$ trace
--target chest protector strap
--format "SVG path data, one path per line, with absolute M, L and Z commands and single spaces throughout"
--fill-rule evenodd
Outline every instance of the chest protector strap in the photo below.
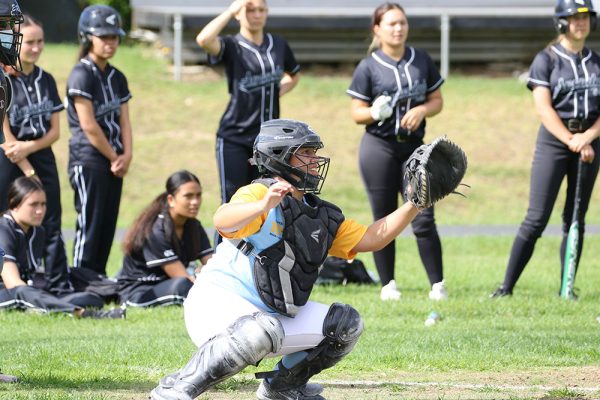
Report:
M 340 209 L 331 203 L 322 200 L 311 194 L 304 195 L 308 205 L 287 195 L 280 204 L 285 223 L 282 239 L 271 246 L 256 254 L 253 270 L 254 279 L 257 290 L 264 303 L 281 314 L 292 317 L 296 315 L 300 307 L 306 304 L 318 275 L 319 269 L 326 257 L 344 217 Z

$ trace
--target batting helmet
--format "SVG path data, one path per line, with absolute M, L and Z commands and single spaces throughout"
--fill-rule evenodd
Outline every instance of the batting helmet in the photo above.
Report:
M 596 27 L 596 12 L 593 8 L 592 0 L 558 0 L 555 8 L 554 21 L 557 32 L 563 34 L 567 32 L 568 26 L 568 22 L 567 17 L 580 13 L 590 13 L 590 18 L 591 28 L 593 31 Z
M 91 43 L 90 35 L 99 37 L 115 35 L 121 37 L 125 36 L 125 32 L 122 28 L 122 22 L 121 17 L 115 9 L 109 6 L 103 5 L 92 5 L 85 8 L 81 13 L 78 24 L 79 38 L 82 45 L 87 46 Z
M 328 172 L 330 159 L 325 157 L 311 156 L 309 162 L 299 166 L 290 165 L 290 159 L 299 148 L 304 147 L 319 149 L 324 146 L 320 138 L 306 123 L 293 120 L 275 119 L 263 123 L 254 143 L 253 159 L 262 174 L 274 174 L 285 179 L 297 188 L 307 193 L 319 194 Z

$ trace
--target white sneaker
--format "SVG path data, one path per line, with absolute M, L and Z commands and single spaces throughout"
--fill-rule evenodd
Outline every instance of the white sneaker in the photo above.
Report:
M 381 300 L 385 301 L 392 300 L 399 300 L 401 296 L 401 292 L 398 290 L 396 285 L 395 280 L 391 280 L 388 284 L 382 287 L 380 296 Z
M 429 293 L 429 299 L 437 301 L 444 300 L 448 299 L 448 295 L 447 291 L 445 287 L 445 281 L 443 280 L 439 282 L 432 285 L 432 289 Z

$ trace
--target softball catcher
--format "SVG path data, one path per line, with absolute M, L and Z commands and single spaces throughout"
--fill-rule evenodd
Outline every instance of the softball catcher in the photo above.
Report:
M 196 280 L 184 304 L 186 327 L 198 350 L 181 370 L 164 378 L 151 394 L 154 400 L 193 399 L 215 384 L 268 357 L 283 356 L 273 371 L 256 374 L 263 379 L 256 393 L 258 400 L 295 399 L 322 400 L 322 386 L 309 383 L 310 378 L 325 369 L 332 367 L 352 351 L 363 330 L 363 319 L 351 305 L 336 303 L 328 305 L 309 301 L 319 268 L 328 254 L 348 259 L 359 253 L 377 250 L 390 242 L 424 209 L 454 190 L 466 170 L 466 157 L 460 148 L 443 138 L 423 148 L 409 160 L 409 202 L 367 227 L 345 218 L 339 207 L 317 197 L 327 176 L 330 159 L 316 154 L 324 146 L 318 134 L 305 123 L 290 120 L 273 120 L 263 123 L 254 145 L 254 161 L 263 175 L 260 179 L 239 189 L 229 202 L 218 209 L 214 217 L 215 226 L 225 238 Z M 437 179 L 443 173 L 447 179 Z

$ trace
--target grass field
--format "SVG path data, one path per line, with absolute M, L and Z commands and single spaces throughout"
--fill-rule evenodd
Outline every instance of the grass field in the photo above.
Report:
M 600 236 L 588 236 L 577 282 L 582 297 L 576 302 L 565 302 L 557 297 L 559 270 L 557 237 L 543 237 L 512 298 L 491 301 L 487 296 L 503 278 L 512 237 L 443 237 L 446 278 L 451 300 L 434 304 L 427 299 L 427 281 L 412 237 L 398 239 L 397 279 L 403 294 L 400 303 L 381 303 L 377 286 L 316 287 L 313 300 L 327 303 L 337 301 L 353 304 L 365 318 L 366 331 L 349 357 L 317 378 L 327 383 L 327 399 L 381 399 L 398 398 L 459 399 L 600 398 L 600 324 L 595 320 L 600 311 L 600 261 L 596 252 L 600 245 Z M 50 316 L 10 312 L 0 313 L 0 366 L 4 372 L 20 375 L 22 382 L 16 385 L 0 385 L 0 399 L 144 399 L 160 377 L 182 366 L 194 350 L 183 325 L 181 307 L 129 311 L 127 321 L 76 320 L 62 315 Z M 467 200 L 456 196 L 442 202 L 436 210 L 439 224 L 518 224 L 527 208 L 528 175 L 537 125 L 529 92 L 516 79 L 452 76 L 444 86 L 445 110 L 428 124 L 428 138 L 445 133 L 464 147 L 469 157 Z M 201 219 L 208 227 L 219 199 L 214 154 L 214 132 L 227 100 L 225 82 L 210 72 L 194 75 L 179 83 L 172 82 L 163 61 L 154 57 L 152 48 L 123 48 L 113 63 L 127 74 L 134 97 L 131 108 L 135 139 L 134 162 L 126 180 L 119 225 L 124 228 L 161 188 L 170 172 L 183 167 L 199 173 L 205 190 Z M 283 116 L 307 121 L 324 137 L 327 153 L 334 157 L 323 195 L 339 204 L 347 214 L 366 224 L 372 219 L 356 166 L 356 152 L 361 132 L 349 119 L 349 100 L 344 93 L 350 78 L 347 74 L 315 71 L 304 74 L 297 89 L 283 99 Z M 256 384 L 250 373 L 272 367 L 274 360 L 266 360 L 257 368 L 252 368 L 203 395 L 203 399 L 252 399 Z M 52 45 L 47 48 L 41 64 L 57 78 L 61 94 L 76 53 L 74 46 Z M 68 132 L 63 114 L 62 140 L 55 146 L 63 187 L 64 227 L 73 227 L 72 193 L 65 176 Z M 600 223 L 599 198 L 595 193 L 587 220 L 590 225 Z M 112 275 L 120 266 L 121 251 L 115 244 L 108 269 Z M 424 327 L 424 320 L 432 309 L 442 314 L 443 319 L 432 327 Z M 560 201 L 550 223 L 560 223 Z M 371 255 L 360 257 L 373 269 Z

